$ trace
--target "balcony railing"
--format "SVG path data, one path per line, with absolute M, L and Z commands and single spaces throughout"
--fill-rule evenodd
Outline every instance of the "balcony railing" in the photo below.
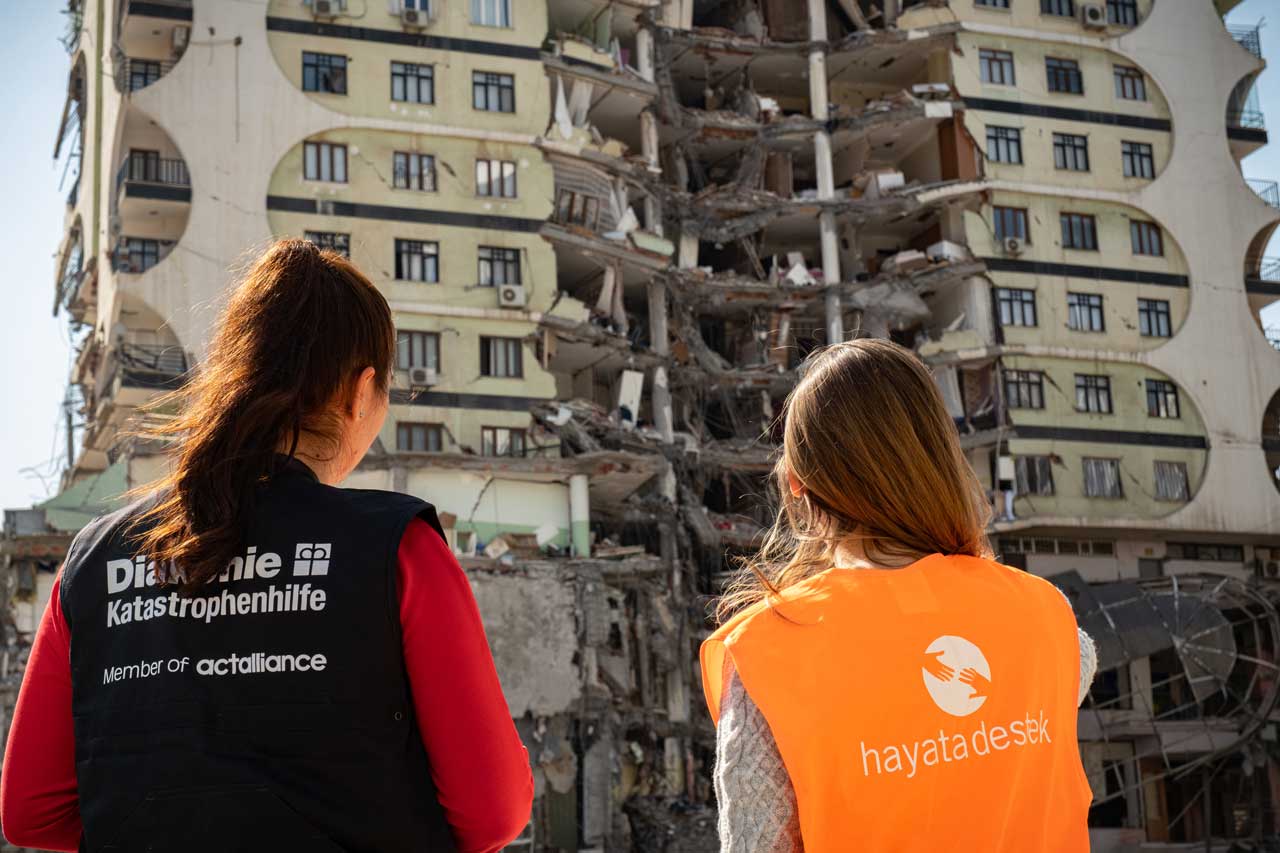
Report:
M 115 82 L 117 88 L 121 93 L 134 92 L 152 84 L 169 72 L 176 62 L 172 60 L 150 60 L 131 58 L 126 58 L 116 66 Z
M 184 160 L 173 158 L 143 158 L 127 157 L 118 171 L 116 181 L 117 193 L 124 186 L 125 182 L 131 182 L 190 188 L 190 175 Z
M 1280 186 L 1274 181 L 1250 179 L 1246 181 L 1249 185 L 1265 203 L 1274 208 L 1280 208 Z
M 1256 57 L 1262 59 L 1262 51 L 1260 37 L 1260 30 L 1259 26 L 1247 27 L 1233 26 L 1235 27 L 1227 27 L 1228 32 L 1237 43 Z
M 1264 256 L 1260 257 L 1249 257 L 1246 262 L 1246 278 L 1256 281 L 1276 282 L 1280 284 L 1280 256 Z
M 162 377 L 179 377 L 187 372 L 188 364 L 186 353 L 177 345 L 144 344 L 121 342 L 116 349 L 116 358 L 122 368 L 128 373 L 142 373 Z
M 1244 128 L 1266 130 L 1265 115 L 1261 111 L 1253 110 L 1228 111 L 1227 122 L 1229 127 Z

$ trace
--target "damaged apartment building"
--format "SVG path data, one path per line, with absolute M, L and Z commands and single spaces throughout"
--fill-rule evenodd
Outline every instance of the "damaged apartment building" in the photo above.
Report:
M 158 449 L 122 437 L 140 407 L 198 367 L 221 296 L 250 251 L 279 236 L 300 236 L 346 254 L 382 288 L 396 317 L 399 347 L 391 416 L 351 485 L 407 491 L 433 501 L 477 595 L 513 715 L 531 756 L 537 788 L 532 823 L 510 850 L 714 851 L 713 730 L 701 700 L 696 650 L 708 631 L 708 604 L 767 523 L 778 416 L 807 354 L 829 342 L 870 334 L 916 349 L 931 367 L 996 514 L 990 537 L 1003 560 L 1058 582 L 1100 644 L 1103 671 L 1080 716 L 1081 749 L 1096 798 L 1090 818 L 1095 851 L 1122 851 L 1273 836 L 1280 787 L 1276 716 L 1280 527 L 1280 358 L 1261 332 L 1256 313 L 1280 295 L 1279 265 L 1262 252 L 1280 217 L 1275 184 L 1245 185 L 1239 162 L 1268 139 L 1252 86 L 1262 66 L 1257 30 L 1228 30 L 1221 19 L 1235 3 L 1134 0 L 269 0 L 70 0 L 68 90 L 55 152 L 70 184 L 54 309 L 69 316 L 77 345 L 68 398 L 68 465 L 61 493 L 39 507 L 6 513 L 6 720 L 31 632 L 71 534 L 159 471 Z

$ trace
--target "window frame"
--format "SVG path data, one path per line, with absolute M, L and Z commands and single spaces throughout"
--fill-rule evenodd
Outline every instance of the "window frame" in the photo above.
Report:
M 1105 325 L 1104 298 L 1102 294 L 1069 291 L 1067 295 L 1068 317 L 1068 330 L 1090 333 L 1102 333 L 1106 331 Z
M 1153 459 L 1153 492 L 1155 500 L 1183 503 L 1190 501 L 1190 484 L 1188 467 L 1186 461 Z M 1176 477 L 1179 487 L 1171 493 L 1168 488 L 1169 482 L 1169 476 L 1161 477 L 1162 466 L 1167 472 L 1177 472 Z
M 523 368 L 523 340 L 518 338 L 499 336 L 483 336 L 479 337 L 480 345 L 480 377 L 491 378 L 520 379 L 524 377 Z M 499 345 L 507 348 L 504 361 L 514 365 L 514 372 L 495 373 L 494 354 L 493 348 Z
M 597 230 L 599 224 L 602 201 L 599 197 L 563 187 L 558 191 L 553 220 L 559 224 L 580 226 L 593 231 Z
M 475 193 L 478 198 L 518 198 L 517 165 L 515 161 L 486 158 L 476 158 L 475 163 Z M 495 165 L 499 167 L 500 178 L 495 182 L 492 177 Z M 492 192 L 495 186 L 501 188 L 501 192 Z M 483 181 L 481 177 L 482 167 L 486 176 Z
M 396 371 L 406 371 L 415 367 L 423 367 L 436 370 L 437 374 L 442 373 L 442 341 L 440 332 L 405 329 L 396 329 Z M 415 363 L 415 357 L 420 352 L 425 363 Z
M 1082 457 L 1083 491 L 1086 498 L 1124 499 L 1124 492 L 1120 459 L 1109 457 Z M 1099 468 L 1105 468 L 1108 472 L 1103 476 L 1104 486 L 1114 484 L 1114 493 L 1109 490 L 1101 491 L 1095 491 L 1098 479 L 1097 472 Z M 1095 470 L 1095 474 L 1091 479 L 1090 472 L 1092 466 Z
M 390 101 L 397 103 L 411 103 L 429 105 L 435 105 L 434 64 L 409 62 L 390 60 Z M 408 98 L 410 79 L 414 80 L 414 88 L 419 97 L 414 99 Z M 397 77 L 401 78 L 402 97 L 396 98 Z M 425 79 L 429 99 L 421 99 L 422 88 Z M 424 68 L 427 75 L 421 74 Z
M 303 146 L 303 176 L 304 180 L 328 183 L 349 183 L 349 161 L 347 144 L 322 141 L 306 140 Z M 337 177 L 339 162 L 341 166 L 341 178 Z M 325 177 L 326 165 L 329 177 Z M 314 175 L 312 171 L 313 162 L 315 167 Z M 314 158 L 310 154 L 315 151 Z M 340 153 L 342 157 L 336 157 Z
M 118 245 L 123 246 L 127 266 L 120 271 L 130 274 L 140 274 L 146 272 L 158 264 L 160 260 L 160 240 L 153 238 L 147 238 L 124 236 Z M 134 264 L 135 259 L 139 262 Z
M 1062 248 L 1066 250 L 1079 251 L 1099 251 L 1096 216 L 1092 214 L 1077 213 L 1066 211 L 1060 211 L 1060 224 Z
M 516 113 L 514 74 L 474 70 L 472 74 L 472 100 L 473 110 L 478 111 L 512 114 Z
M 1120 99 L 1146 103 L 1148 99 L 1144 73 L 1139 67 L 1124 65 L 1113 65 L 1113 78 L 1115 85 L 1115 96 Z
M 393 151 L 393 188 L 410 190 L 417 192 L 437 192 L 438 188 L 435 155 L 404 151 Z
M 395 281 L 434 284 L 439 284 L 440 262 L 439 242 L 406 238 L 394 238 Z M 406 274 L 414 272 L 412 258 L 418 258 L 424 278 L 406 277 Z
M 1073 375 L 1075 380 L 1075 411 L 1079 413 L 1113 415 L 1114 411 L 1114 402 L 1109 374 L 1082 374 L 1078 373 Z
M 1176 383 L 1169 380 L 1148 377 L 1144 381 L 1147 412 L 1148 417 L 1169 420 L 1176 420 L 1181 418 L 1179 392 Z
M 980 82 L 987 85 L 1016 86 L 1016 73 L 1013 51 L 984 48 L 979 48 L 979 74 Z M 999 69 L 999 80 L 995 79 L 992 69 Z
M 1171 305 L 1169 300 L 1152 299 L 1139 297 L 1137 301 L 1140 337 L 1168 338 L 1172 337 Z M 1148 331 L 1142 331 L 1144 325 Z M 1164 331 L 1160 332 L 1161 326 Z
M 1044 410 L 1045 406 L 1044 389 L 1044 372 L 1039 370 L 1005 369 L 1003 373 L 1003 387 L 1006 409 Z
M 498 287 L 510 285 L 522 285 L 522 251 L 518 248 L 487 245 L 479 245 L 477 249 L 477 285 L 483 287 Z M 504 280 L 498 280 L 494 274 L 501 268 L 503 272 Z
M 1107 21 L 1109 25 L 1135 27 L 1139 22 L 1139 12 L 1136 0 L 1106 0 Z
M 986 125 L 987 147 L 986 154 L 988 161 L 1013 165 L 1024 165 L 1023 157 L 1021 128 L 996 125 Z
M 1054 94 L 1085 95 L 1085 90 L 1082 70 L 1077 60 L 1050 56 L 1045 56 L 1045 63 L 1047 92 Z
M 1150 257 L 1164 257 L 1164 252 L 1162 230 L 1157 223 L 1146 220 L 1130 219 L 1130 229 L 1132 254 Z
M 1062 171 L 1085 172 L 1091 171 L 1088 143 L 1089 139 L 1087 135 L 1056 132 L 1052 132 L 1052 139 L 1055 169 Z
M 1031 245 L 1028 209 L 1023 207 L 1016 207 L 1004 205 L 992 205 L 992 223 L 993 233 L 997 242 L 1001 243 L 1011 237 L 1015 237 L 1027 244 Z M 1016 230 L 1022 233 L 1006 233 L 1006 229 L 1010 224 L 1014 225 Z
M 348 77 L 347 72 L 350 59 L 347 55 L 305 50 L 302 53 L 302 74 L 301 87 L 304 92 L 347 96 L 348 92 Z M 308 83 L 310 69 L 310 86 Z M 333 62 L 340 59 L 340 63 Z
M 1074 18 L 1077 13 L 1076 11 L 1075 0 L 1041 0 L 1040 7 L 1040 14 L 1058 17 L 1067 17 Z
M 514 17 L 515 7 L 513 0 L 470 0 L 470 23 L 476 26 L 482 26 L 495 28 L 510 29 L 515 27 Z M 500 22 L 490 22 L 482 20 L 477 20 L 477 11 L 481 18 L 485 17 L 486 6 L 491 6 Z M 502 23 L 500 19 L 505 17 L 506 22 Z
M 396 421 L 396 453 L 439 453 L 444 452 L 444 429 L 442 424 L 430 422 L 404 421 Z M 422 432 L 424 449 L 419 450 L 412 447 L 412 437 L 418 429 Z M 406 435 L 409 437 L 408 445 L 402 440 Z M 434 443 L 436 448 L 430 447 Z
M 996 287 L 997 320 L 1002 328 L 1020 327 L 1033 328 L 1038 326 L 1038 314 L 1034 289 L 1005 287 Z M 1031 322 L 1025 322 L 1029 313 Z
M 1121 140 L 1122 173 L 1124 177 L 1151 180 L 1155 179 L 1154 152 L 1154 147 L 1151 143 L 1147 143 L 1131 140 Z
M 481 426 L 481 456 L 494 457 L 511 457 L 522 458 L 528 454 L 528 429 L 521 427 L 491 426 Z M 507 447 L 505 452 L 496 452 L 498 447 L 498 439 L 501 433 L 507 433 Z M 518 436 L 518 453 L 513 451 L 512 439 Z
M 312 243 L 322 250 L 334 251 L 350 259 L 350 233 L 340 232 L 306 230 L 303 238 Z
M 1015 482 L 1018 496 L 1050 497 L 1056 494 L 1052 467 L 1052 456 L 1033 454 L 1015 457 Z M 1035 479 L 1034 488 L 1032 483 Z

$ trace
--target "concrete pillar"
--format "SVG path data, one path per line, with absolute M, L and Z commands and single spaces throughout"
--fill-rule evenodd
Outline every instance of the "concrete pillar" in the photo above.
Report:
M 573 557 L 590 557 L 590 514 L 589 477 L 585 474 L 572 474 L 569 481 L 570 526 Z
M 640 113 L 642 152 L 650 172 L 657 173 L 661 172 L 658 127 L 657 120 L 652 110 L 646 110 Z M 648 231 L 661 236 L 663 232 L 660 208 L 656 197 L 650 194 L 644 197 L 644 224 Z M 648 33 L 644 29 L 640 33 Z
M 654 44 L 652 34 L 647 28 L 641 27 L 636 34 L 637 67 L 641 77 L 648 82 L 654 82 L 655 78 L 654 67 L 655 62 L 654 53 Z
M 699 241 L 696 234 L 681 233 L 678 245 L 677 266 L 682 269 L 691 269 L 697 266 L 699 250 Z
M 883 4 L 884 8 L 884 29 L 896 27 L 898 15 L 899 0 L 884 0 Z
M 665 356 L 669 354 L 669 339 L 666 288 L 665 282 L 653 280 L 648 283 L 648 306 L 651 348 L 656 355 Z M 663 442 L 669 444 L 674 442 L 674 428 L 671 396 L 665 367 L 660 365 L 653 370 L 651 401 L 654 421 Z
M 809 72 L 811 115 L 815 120 L 826 121 L 829 117 L 829 96 L 824 46 L 817 46 L 809 53 Z M 819 219 L 821 254 L 825 285 L 840 283 L 841 274 L 835 218 L 834 213 L 826 212 Z M 825 201 L 834 198 L 834 173 L 830 135 L 825 129 L 814 135 L 814 145 L 818 198 Z M 834 290 L 827 290 L 824 304 L 828 344 L 844 340 L 843 320 L 839 295 Z M 808 0 L 809 34 L 811 43 L 823 43 L 828 39 L 825 0 Z

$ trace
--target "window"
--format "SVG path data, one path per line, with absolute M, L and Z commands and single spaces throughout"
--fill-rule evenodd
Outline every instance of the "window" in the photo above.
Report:
M 1076 13 L 1074 0 L 1041 0 L 1041 14 L 1068 17 L 1074 17 Z
M 1091 215 L 1071 213 L 1061 213 L 1060 218 L 1063 248 L 1090 251 L 1097 251 L 1098 247 L 1095 217 Z
M 1120 477 L 1120 460 L 1107 458 L 1094 458 L 1084 457 L 1083 461 L 1084 479 L 1084 492 L 1086 497 L 1123 498 L 1123 493 Z
M 438 254 L 438 243 L 412 240 L 395 239 L 395 276 L 396 280 L 435 283 L 439 281 Z
M 1084 91 L 1082 75 L 1077 61 L 1048 57 L 1046 61 L 1046 70 L 1048 86 L 1048 91 L 1063 93 L 1082 95 Z
M 1004 384 L 1006 404 L 1008 408 L 1044 409 L 1043 385 L 1043 373 L 1039 371 L 1019 370 L 1004 370 Z
M 1186 464 L 1181 462 L 1154 460 L 1155 495 L 1157 500 L 1175 501 L 1184 502 L 1189 500 L 1189 484 Z
M 130 149 L 128 157 L 127 179 L 133 181 L 159 182 L 160 161 L 159 152 L 154 150 Z
M 987 126 L 987 158 L 994 162 L 1022 164 L 1021 130 L 1017 128 L 994 126 Z
M 305 142 L 304 147 L 304 179 L 309 180 L 343 183 L 347 182 L 347 145 L 322 142 Z
M 993 214 L 994 232 L 996 240 L 1001 243 L 1008 238 L 1015 237 L 1029 243 L 1027 209 L 998 206 L 993 206 Z
M 1068 317 L 1068 328 L 1072 330 L 1091 332 L 1105 332 L 1103 313 L 1103 297 L 1099 294 L 1072 293 L 1068 292 L 1067 299 L 1069 312 Z
M 519 378 L 523 376 L 522 361 L 522 341 L 517 338 L 482 337 L 480 337 L 481 376 L 493 377 Z
M 1239 545 L 1168 542 L 1166 555 L 1170 559 L 1203 560 L 1231 562 L 1244 562 L 1244 548 Z
M 476 161 L 476 192 L 478 196 L 514 198 L 517 194 L 516 171 L 515 162 L 507 161 L 482 159 Z
M 473 108 L 477 110 L 510 113 L 515 112 L 514 75 L 483 72 L 473 72 Z
M 1054 489 L 1051 460 L 1050 456 L 1022 456 L 1015 459 L 1016 481 L 1018 494 L 1025 495 L 1050 496 L 1054 494 Z
M 979 53 L 980 71 L 981 82 L 997 85 L 1015 85 L 1015 78 L 1013 54 L 1007 51 L 980 49 Z
M 302 55 L 302 87 L 304 91 L 347 95 L 347 57 L 342 55 L 310 52 L 304 51 Z
M 117 271 L 127 273 L 141 273 L 147 271 L 158 263 L 159 257 L 159 244 L 158 240 L 130 237 L 124 237 L 118 246 L 117 250 L 116 267 Z
M 1107 12 L 1107 19 L 1109 24 L 1127 26 L 1136 26 L 1138 22 L 1137 0 L 1107 0 L 1106 4 Z
M 163 73 L 161 63 L 157 61 L 134 59 L 128 59 L 128 87 L 131 92 L 144 88 L 159 79 Z
M 1113 412 L 1109 377 L 1101 375 L 1093 375 L 1075 374 L 1076 410 L 1082 412 L 1109 414 Z
M 996 288 L 996 297 L 1000 322 L 1001 326 L 1037 326 L 1035 300 L 1035 291 L 1026 289 L 1004 288 Z
M 1118 65 L 1114 67 L 1115 93 L 1117 98 L 1129 100 L 1146 101 L 1147 97 L 1145 85 L 1145 77 L 1142 71 L 1134 67 Z
M 1006 9 L 1010 8 L 1010 0 L 974 0 L 974 6 L 981 7 Z
M 471 22 L 477 25 L 508 28 L 512 27 L 512 0 L 471 0 Z
M 304 232 L 304 238 L 321 249 L 335 252 L 349 258 L 350 254 L 350 235 L 346 233 L 310 231 Z
M 432 192 L 436 191 L 436 168 L 434 156 L 409 152 L 393 152 L 393 186 L 397 188 Z
M 566 189 L 561 189 L 557 198 L 557 206 L 554 220 L 562 224 L 579 225 L 593 230 L 597 227 L 599 215 L 600 202 L 598 198 Z
M 1123 141 L 1122 146 L 1122 157 L 1123 173 L 1125 177 L 1135 177 L 1147 179 L 1154 179 L 1154 167 L 1153 150 L 1151 144 Z
M 397 62 L 392 61 L 391 66 L 391 97 L 393 101 L 427 104 L 434 104 L 434 70 L 432 65 Z
M 497 427 L 482 427 L 481 438 L 481 456 L 525 456 L 526 434 L 524 429 Z
M 1053 133 L 1053 144 L 1055 168 L 1062 170 L 1081 171 L 1089 171 L 1088 141 L 1086 136 L 1070 134 Z
M 1162 235 L 1161 230 L 1155 223 L 1137 220 L 1132 220 L 1130 224 L 1132 249 L 1134 254 L 1157 256 L 1163 256 Z
M 1169 302 L 1165 300 L 1143 299 L 1139 298 L 1138 303 L 1139 323 L 1141 336 L 1157 337 L 1171 337 L 1171 330 L 1170 311 Z
M 1178 393 L 1176 385 L 1172 382 L 1164 380 L 1147 379 L 1145 383 L 1146 387 L 1147 406 L 1148 416 L 1153 417 L 1175 419 L 1180 417 Z
M 521 284 L 520 250 L 487 246 L 480 246 L 478 257 L 478 283 L 482 286 Z
M 441 425 L 437 424 L 398 422 L 397 427 L 397 450 L 403 452 L 441 452 L 443 448 L 443 429 Z
M 440 338 L 439 333 L 401 330 L 397 332 L 397 369 L 406 370 L 413 367 L 425 367 L 440 371 Z

